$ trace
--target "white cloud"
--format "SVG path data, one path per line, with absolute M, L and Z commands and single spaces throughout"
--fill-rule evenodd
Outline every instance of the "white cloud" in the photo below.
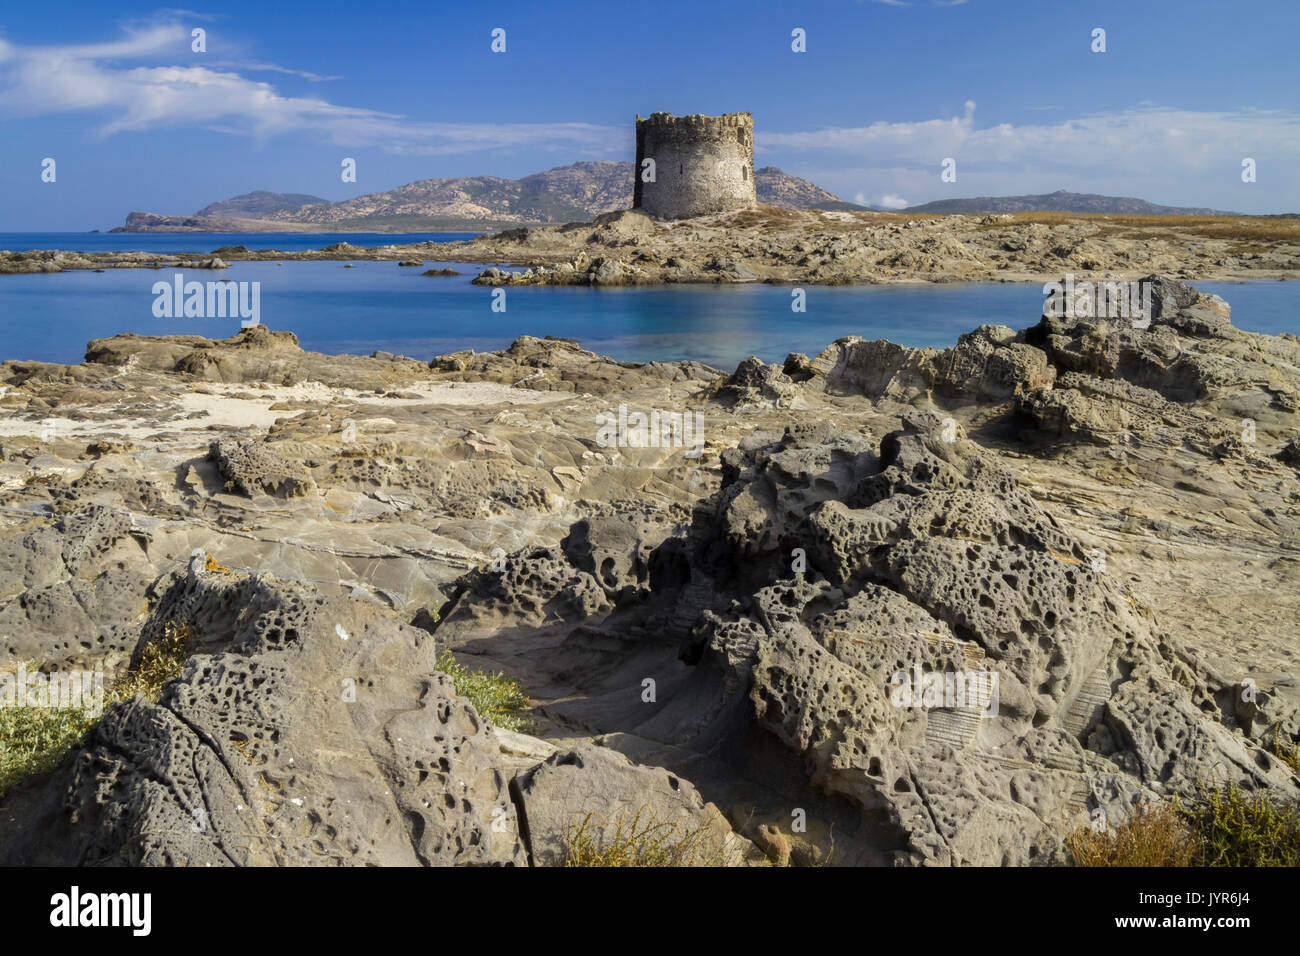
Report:
M 755 140 L 761 152 L 808 153 L 823 169 L 817 182 L 826 188 L 856 190 L 868 181 L 878 190 L 926 197 L 988 195 L 1067 189 L 1101 193 L 1103 182 L 1127 195 L 1188 205 L 1276 211 L 1300 206 L 1300 182 L 1289 172 L 1300 167 L 1300 113 L 1278 110 L 1197 111 L 1155 106 L 1080 116 L 1046 124 L 976 126 L 974 104 L 968 101 L 963 117 L 792 132 L 757 131 Z M 1241 159 L 1254 156 L 1272 176 L 1246 188 L 1240 182 Z M 940 165 L 947 156 L 957 160 L 958 182 L 940 185 Z M 835 156 L 852 159 L 853 170 L 832 161 Z
M 1226 163 L 1236 166 L 1243 155 L 1266 154 L 1276 158 L 1300 156 L 1300 113 L 1251 110 L 1205 112 L 1156 107 L 1077 117 L 1049 125 L 1014 125 L 1007 123 L 977 129 L 974 120 L 974 103 L 967 100 L 965 116 L 958 118 L 892 123 L 883 122 L 856 128 L 831 128 L 794 133 L 760 132 L 756 135 L 760 149 L 804 150 L 848 154 L 868 158 L 874 163 L 894 163 L 938 170 L 943 158 L 951 156 L 961 165 L 995 168 L 1075 169 L 1103 167 L 1147 174 L 1154 172 L 1203 171 Z
M 910 205 L 908 201 L 899 196 L 892 194 L 885 194 L 874 204 L 884 209 L 895 210 L 903 209 Z
M 0 40 L 0 117 L 14 118 L 83 111 L 105 112 L 109 117 L 93 130 L 98 136 L 182 126 L 196 126 L 226 133 L 264 138 L 291 132 L 315 132 L 338 146 L 376 146 L 398 153 L 440 155 L 486 149 L 522 148 L 563 150 L 591 155 L 627 149 L 627 130 L 584 123 L 490 124 L 421 122 L 394 113 L 336 104 L 320 98 L 284 96 L 271 84 L 244 76 L 229 64 L 194 65 L 189 30 L 178 22 L 126 28 L 124 37 L 111 43 L 54 47 L 22 47 Z M 242 70 L 290 73 L 316 81 L 330 78 L 263 63 L 248 63 Z
M 266 71 L 299 77 L 314 82 L 322 82 L 343 79 L 337 75 L 323 75 L 312 72 L 282 67 L 277 65 L 255 62 L 227 61 L 210 63 L 211 66 L 251 71 Z

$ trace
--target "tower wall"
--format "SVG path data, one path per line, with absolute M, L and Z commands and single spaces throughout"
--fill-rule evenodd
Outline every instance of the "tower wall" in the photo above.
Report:
M 753 122 L 751 113 L 732 113 L 719 116 L 694 115 L 675 117 L 667 113 L 654 113 L 647 119 L 637 118 L 634 207 L 657 219 L 678 219 L 755 206 L 756 202 L 753 157 Z M 655 160 L 655 182 L 643 182 L 643 159 Z

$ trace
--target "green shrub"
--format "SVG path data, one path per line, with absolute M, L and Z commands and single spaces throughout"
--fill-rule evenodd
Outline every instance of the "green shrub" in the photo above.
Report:
M 1281 760 L 1294 772 L 1300 774 L 1300 743 L 1293 742 L 1289 745 L 1282 743 L 1280 736 L 1280 727 L 1275 727 L 1272 745 L 1270 752 Z
M 1248 793 L 1233 783 L 1223 787 L 1205 787 L 1186 805 L 1176 799 L 1172 804 L 1137 814 L 1124 824 L 1098 834 L 1085 827 L 1068 834 L 1065 844 L 1077 866 L 1210 866 L 1215 867 L 1300 866 L 1300 806 L 1276 802 L 1267 791 Z
M 1191 807 L 1179 811 L 1200 836 L 1200 854 L 1196 864 L 1207 866 L 1300 866 L 1300 806 L 1276 803 L 1266 790 L 1248 795 L 1233 783 L 1226 787 L 1205 789 Z

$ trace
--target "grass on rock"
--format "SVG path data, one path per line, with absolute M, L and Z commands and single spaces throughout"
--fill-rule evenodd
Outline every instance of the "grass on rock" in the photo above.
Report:
M 495 674 L 470 670 L 456 661 L 450 650 L 443 650 L 435 666 L 453 679 L 456 694 L 468 698 L 480 714 L 496 726 L 510 731 L 527 732 L 532 729 L 532 723 L 522 714 L 531 704 L 518 681 L 499 672 Z
M 588 813 L 582 822 L 571 826 L 565 836 L 568 849 L 565 863 L 566 867 L 682 867 L 715 865 L 718 861 L 708 853 L 705 839 L 706 831 L 699 827 L 683 829 L 680 821 L 658 821 L 653 808 L 642 807 L 630 821 L 625 815 L 616 820 L 613 833 L 606 839 L 598 814 Z
M 54 770 L 69 750 L 79 745 L 96 719 L 86 707 L 42 708 L 22 706 L 2 706 L 0 710 L 0 798 L 19 782 L 32 776 Z M 194 630 L 190 623 L 166 622 L 162 636 L 146 645 L 142 650 L 139 662 L 114 686 L 105 689 L 104 705 L 131 698 L 138 694 L 153 702 L 157 701 L 165 684 L 179 676 L 193 644 Z M 26 665 L 28 672 L 36 672 L 41 662 L 32 662 Z

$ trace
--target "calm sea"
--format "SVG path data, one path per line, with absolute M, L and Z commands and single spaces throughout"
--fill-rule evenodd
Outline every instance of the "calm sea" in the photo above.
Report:
M 392 262 L 274 262 L 237 263 L 219 273 L 183 269 L 186 280 L 260 282 L 260 321 L 269 328 L 292 330 L 309 351 L 363 354 L 384 350 L 421 359 L 466 348 L 484 351 L 503 348 L 521 334 L 573 337 L 591 350 L 625 360 L 693 359 L 728 369 L 750 354 L 778 362 L 793 350 L 813 354 L 843 335 L 883 338 L 908 346 L 950 347 L 961 334 L 987 322 L 1021 329 L 1037 322 L 1044 299 L 1040 283 L 983 283 L 904 286 L 806 287 L 806 312 L 791 312 L 791 287 L 762 285 L 680 286 L 629 288 L 514 288 L 506 290 L 505 311 L 493 311 L 493 290 L 469 282 L 485 265 L 430 262 L 424 268 L 450 266 L 464 275 L 432 278 Z M 153 283 L 172 280 L 175 269 L 0 276 L 0 358 L 79 363 L 89 340 L 119 333 L 230 336 L 239 330 L 239 319 L 155 318 Z M 340 240 L 365 245 L 463 238 L 459 235 L 181 234 L 0 234 L 0 249 L 59 248 L 92 251 L 138 249 L 162 252 L 209 252 L 225 244 L 289 250 L 318 248 Z M 1300 333 L 1300 282 L 1254 281 L 1245 283 L 1195 283 L 1201 290 L 1218 294 L 1231 304 L 1234 325 L 1248 331 Z

